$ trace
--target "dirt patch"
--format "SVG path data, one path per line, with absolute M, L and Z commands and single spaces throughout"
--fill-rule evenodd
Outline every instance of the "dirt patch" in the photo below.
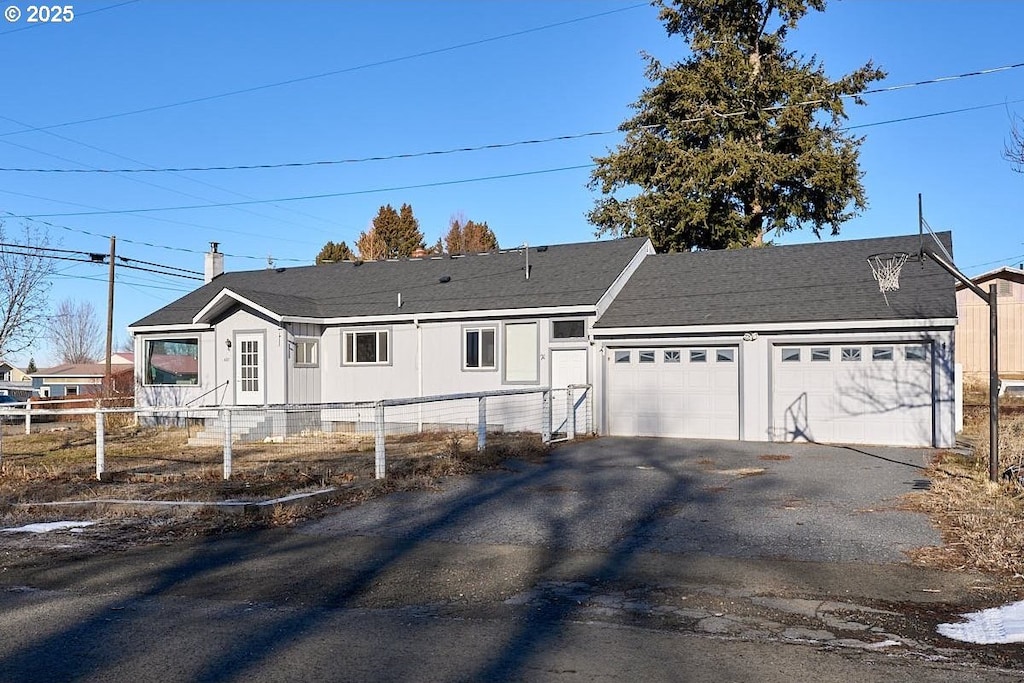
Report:
M 792 459 L 792 456 L 783 454 L 767 454 L 759 456 L 759 460 L 764 461 L 786 461 Z
M 489 435 L 487 449 L 476 451 L 476 433 L 424 433 L 387 439 L 387 479 L 375 480 L 374 440 L 361 435 L 332 435 L 282 442 L 234 444 L 231 479 L 223 480 L 223 455 L 220 447 L 188 445 L 188 428 L 109 428 L 106 450 L 107 473 L 102 482 L 96 479 L 94 432 L 85 425 L 72 425 L 65 429 L 28 435 L 7 433 L 3 436 L 0 469 L 0 529 L 32 522 L 87 518 L 101 523 L 87 534 L 60 535 L 69 547 L 80 550 L 81 540 L 105 538 L 94 546 L 128 545 L 181 536 L 195 536 L 257 526 L 283 526 L 335 506 L 355 504 L 394 491 L 435 487 L 441 478 L 498 468 L 509 457 L 539 461 L 548 450 L 536 434 L 504 433 Z M 38 503 L 108 499 L 142 501 L 261 501 L 331 487 L 336 491 L 303 508 L 275 507 L 259 518 L 207 509 L 176 509 L 154 512 L 152 508 L 121 505 L 92 506 L 87 512 L 45 508 Z M 50 536 L 0 534 L 2 548 L 55 546 Z

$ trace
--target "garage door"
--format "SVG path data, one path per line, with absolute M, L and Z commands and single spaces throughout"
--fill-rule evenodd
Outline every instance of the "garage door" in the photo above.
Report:
M 773 435 L 776 440 L 926 446 L 933 444 L 932 355 L 928 344 L 838 344 L 834 345 L 778 345 L 773 347 L 773 388 L 772 393 Z
M 613 349 L 608 352 L 606 360 L 607 397 L 606 412 L 609 433 L 613 435 L 739 439 L 738 351 L 736 347 L 707 347 L 703 348 L 647 348 Z

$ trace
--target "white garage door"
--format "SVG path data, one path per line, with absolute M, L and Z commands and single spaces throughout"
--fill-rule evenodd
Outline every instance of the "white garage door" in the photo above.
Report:
M 739 410 L 738 351 L 736 347 L 707 347 L 703 348 L 639 348 L 610 350 L 606 359 L 607 398 L 606 413 L 609 433 L 613 435 L 739 439 Z
M 778 345 L 773 348 L 773 435 L 775 440 L 925 446 L 933 444 L 932 353 L 927 344 L 839 344 L 835 345 Z

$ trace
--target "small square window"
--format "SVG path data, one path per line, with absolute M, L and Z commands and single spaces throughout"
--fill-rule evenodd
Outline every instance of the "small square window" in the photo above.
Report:
M 464 333 L 464 369 L 495 369 L 496 365 L 495 343 L 496 335 L 495 328 L 465 328 Z
M 724 349 L 716 349 L 716 362 L 734 362 L 734 358 L 735 350 L 731 348 Z
M 926 360 L 927 351 L 925 346 L 921 345 L 915 345 L 911 346 L 906 346 L 904 351 L 905 359 L 908 361 L 922 361 Z
M 699 350 L 695 349 L 689 351 L 689 359 L 691 363 L 703 363 L 707 361 L 707 354 L 705 350 Z
M 295 366 L 300 367 L 312 367 L 318 365 L 318 344 L 317 340 L 309 339 L 304 340 L 297 340 L 295 343 Z
M 862 357 L 862 352 L 860 347 L 843 347 L 841 351 L 841 361 L 860 361 Z
M 552 337 L 555 339 L 576 339 L 585 337 L 585 321 L 581 319 L 579 320 L 561 320 L 553 321 L 552 328 Z
M 680 363 L 681 359 L 681 355 L 679 350 L 664 350 L 663 363 Z
M 893 347 L 872 347 L 872 361 L 893 361 Z
M 616 364 L 623 363 L 627 363 L 627 364 L 631 362 L 631 351 L 614 351 L 614 361 Z
M 646 351 L 639 351 L 638 363 L 655 363 L 655 351 L 651 350 Z
M 781 351 L 781 356 L 782 362 L 799 362 L 801 359 L 801 349 L 797 348 L 783 348 Z
M 827 347 L 811 348 L 811 361 L 814 362 L 830 361 L 831 357 L 830 348 Z

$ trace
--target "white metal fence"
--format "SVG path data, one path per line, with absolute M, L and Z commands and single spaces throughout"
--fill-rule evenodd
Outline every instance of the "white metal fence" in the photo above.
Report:
M 112 419 L 122 427 L 127 425 L 184 427 L 187 431 L 187 446 L 221 449 L 223 478 L 231 478 L 236 458 L 282 444 L 299 458 L 334 452 L 373 452 L 375 478 L 386 477 L 388 450 L 444 438 L 446 434 L 475 435 L 477 451 L 486 449 L 489 439 L 517 434 L 538 436 L 543 443 L 571 440 L 593 432 L 593 393 L 589 385 L 574 385 L 565 389 L 529 388 L 423 397 L 386 399 L 370 402 L 268 406 L 132 407 L 104 407 L 99 401 L 93 408 L 10 408 L 0 411 L 4 423 L 24 421 L 26 435 L 46 419 L 78 419 L 95 432 L 96 477 L 102 479 L 108 470 L 109 434 Z M 4 450 L 0 435 L 0 463 Z

